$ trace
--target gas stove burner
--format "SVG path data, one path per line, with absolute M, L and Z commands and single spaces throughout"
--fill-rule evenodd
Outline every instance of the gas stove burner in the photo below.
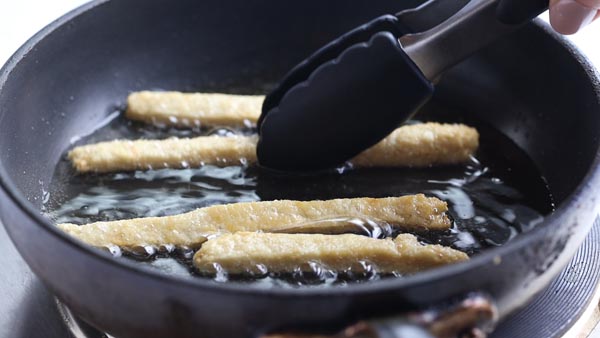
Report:
M 561 338 L 579 319 L 592 300 L 600 277 L 600 264 L 595 263 L 600 261 L 600 220 L 597 220 L 587 238 L 572 260 L 558 277 L 551 284 L 548 288 L 535 298 L 533 302 L 501 323 L 489 338 L 523 337 L 534 338 Z M 118 338 L 98 331 L 78 318 L 63 304 L 57 301 L 58 308 L 69 330 L 75 338 Z
M 574 257 L 559 276 L 552 282 L 550 286 L 534 299 L 530 304 L 502 322 L 489 338 L 523 337 L 534 338 L 553 338 L 563 337 L 582 315 L 594 297 L 600 278 L 600 223 L 600 219 L 596 219 L 593 227 Z
M 57 307 L 59 312 L 64 320 L 66 326 L 74 338 L 117 338 L 108 334 L 100 332 L 85 322 L 75 316 L 71 310 L 64 304 L 57 300 L 56 301 Z

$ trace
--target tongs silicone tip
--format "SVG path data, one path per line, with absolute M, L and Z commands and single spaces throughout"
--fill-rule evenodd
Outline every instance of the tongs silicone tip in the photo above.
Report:
M 431 0 L 417 8 L 404 11 L 396 15 L 385 15 L 355 29 L 326 45 L 290 71 L 276 89 L 266 97 L 258 124 L 260 137 L 257 149 L 258 160 L 262 166 L 288 171 L 324 169 L 339 165 L 378 142 L 402 123 L 414 115 L 431 96 L 434 88 L 430 81 L 455 64 L 504 34 L 512 31 L 520 25 L 510 22 L 526 20 L 547 8 L 546 0 Z

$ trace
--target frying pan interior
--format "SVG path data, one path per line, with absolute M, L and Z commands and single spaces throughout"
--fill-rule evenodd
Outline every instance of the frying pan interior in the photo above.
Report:
M 443 79 L 437 93 L 437 99 L 450 107 L 454 106 L 478 119 L 489 123 L 509 137 L 527 153 L 536 164 L 547 181 L 557 207 L 571 194 L 589 170 L 598 148 L 598 132 L 600 111 L 595 106 L 598 99 L 598 86 L 596 72 L 564 39 L 565 48 L 556 47 L 557 34 L 541 23 L 541 27 L 530 25 L 493 45 L 450 71 Z
M 356 1 L 351 6 L 340 1 L 325 5 L 317 0 L 298 6 L 285 2 L 259 0 L 247 3 L 242 1 L 144 1 L 126 0 L 104 3 L 99 0 L 93 14 L 85 13 L 66 26 L 54 31 L 22 60 L 17 61 L 23 65 L 11 72 L 11 85 L 2 87 L 0 141 L 3 146 L 0 156 L 10 179 L 36 207 L 40 209 L 42 189 L 48 185 L 54 166 L 73 137 L 94 130 L 107 114 L 123 104 L 128 93 L 135 90 L 158 89 L 216 91 L 246 93 L 262 93 L 271 88 L 286 71 L 310 52 L 339 34 L 368 19 L 387 12 L 415 6 L 420 1 L 406 1 L 400 6 L 397 1 L 379 1 L 376 5 L 366 1 Z
M 49 185 L 54 166 L 73 138 L 90 132 L 111 112 L 122 106 L 128 93 L 135 90 L 159 89 L 264 93 L 292 66 L 316 48 L 348 29 L 378 15 L 415 6 L 419 1 L 355 1 L 351 6 L 341 1 L 307 1 L 301 6 L 286 2 L 266 1 L 177 2 L 145 1 L 143 6 L 136 6 L 135 15 L 125 18 L 124 11 L 137 3 L 133 0 L 99 3 L 93 13 L 85 13 L 65 26 L 45 33 L 49 35 L 34 50 L 30 50 L 11 73 L 11 82 L 0 89 L 0 159 L 9 179 L 36 208 L 41 208 L 43 190 Z M 557 202 L 562 201 L 579 183 L 589 168 L 598 141 L 596 135 L 600 120 L 588 112 L 587 103 L 594 99 L 595 92 L 583 69 L 566 50 L 554 48 L 556 41 L 536 27 L 530 26 L 459 66 L 444 77 L 438 88 L 436 99 L 444 106 L 488 122 L 509 136 L 533 158 L 546 177 Z M 542 52 L 549 49 L 555 51 L 552 55 Z
M 0 183 L 16 208 L 2 207 L 4 222 L 26 260 L 61 298 L 94 324 L 110 326 L 116 332 L 127 332 L 137 323 L 137 329 L 148 337 L 164 336 L 169 328 L 178 327 L 183 336 L 193 336 L 195 320 L 209 320 L 223 331 L 206 332 L 207 336 L 227 336 L 247 329 L 227 325 L 231 322 L 261 325 L 267 317 L 273 321 L 302 316 L 307 320 L 335 320 L 344 310 L 371 313 L 375 302 L 383 312 L 399 304 L 388 294 L 361 293 L 361 298 L 352 302 L 349 295 L 336 293 L 334 301 L 322 297 L 304 298 L 291 305 L 286 294 L 265 305 L 260 295 L 239 295 L 191 285 L 158 278 L 148 279 L 140 273 L 107 260 L 99 261 L 99 255 L 65 243 L 67 238 L 54 236 L 41 229 L 32 214 L 40 212 L 55 166 L 75 136 L 84 136 L 95 129 L 110 113 L 122 107 L 129 92 L 148 89 L 261 93 L 268 91 L 287 70 L 321 45 L 342 33 L 378 15 L 416 6 L 420 1 L 322 0 L 287 1 L 195 0 L 120 0 L 116 1 L 97 1 L 67 16 L 68 23 L 52 25 L 38 35 L 7 64 L 0 75 Z M 559 207 L 576 189 L 590 170 L 598 149 L 600 124 L 597 91 L 593 73 L 578 56 L 562 46 L 558 38 L 532 23 L 515 34 L 505 38 L 447 73 L 440 82 L 433 102 L 424 109 L 429 114 L 451 120 L 461 116 L 485 122 L 506 134 L 528 153 L 545 177 Z M 424 281 L 410 290 L 395 290 L 394 297 L 410 301 L 443 299 L 445 293 L 461 292 L 478 282 L 463 269 L 462 283 L 445 283 L 434 295 Z M 517 278 L 528 273 L 525 262 L 522 268 L 501 267 L 507 273 L 497 285 L 491 276 L 486 281 L 493 293 L 506 294 L 515 284 L 525 290 Z M 95 277 L 113 276 L 91 285 L 81 285 L 81 279 L 73 275 L 73 268 Z M 203 299 L 203 307 L 189 303 L 195 296 Z M 143 300 L 148 306 L 133 302 L 122 303 L 125 298 Z M 122 298 L 115 292 L 118 288 L 128 295 Z M 327 306 L 314 306 L 314 301 L 327 302 Z M 157 290 L 171 296 L 167 301 Z M 110 304 L 122 304 L 121 308 L 111 308 Z M 560 258 L 565 263 L 569 252 Z M 512 300 L 511 306 L 524 302 Z M 45 247 L 49 240 L 54 247 Z

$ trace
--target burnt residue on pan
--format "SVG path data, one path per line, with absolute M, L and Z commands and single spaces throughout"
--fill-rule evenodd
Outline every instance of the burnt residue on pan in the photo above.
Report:
M 422 193 L 448 201 L 453 227 L 448 231 L 416 234 L 423 242 L 447 245 L 473 255 L 483 250 L 502 245 L 521 233 L 531 230 L 554 208 L 551 194 L 544 179 L 528 156 L 503 134 L 477 121 L 461 121 L 477 128 L 481 136 L 479 149 L 475 157 L 463 165 L 420 169 L 354 169 L 346 166 L 318 174 L 292 175 L 277 173 L 251 166 L 233 166 L 221 168 L 213 166 L 175 170 L 168 169 L 97 175 L 76 175 L 69 162 L 65 158 L 57 166 L 44 211 L 57 223 L 86 223 L 139 217 L 171 215 L 214 204 L 281 199 L 309 200 L 354 197 L 383 197 Z M 359 264 L 362 268 L 350 273 L 338 273 L 311 262 L 291 274 L 279 275 L 265 273 L 250 279 L 230 276 L 225 272 L 210 276 L 199 276 L 219 281 L 244 280 L 259 286 L 316 286 L 339 285 L 385 278 L 366 262 Z M 115 114 L 116 118 L 93 134 L 77 142 L 81 144 L 119 138 L 135 139 L 142 138 L 188 137 L 211 134 L 248 134 L 255 131 L 248 129 L 166 129 L 129 121 Z M 158 248 L 143 247 L 126 253 L 112 247 L 113 254 L 138 261 L 142 264 L 165 273 L 187 277 L 196 276 L 191 265 L 192 249 L 166 246 Z M 367 236 L 380 237 L 386 235 L 386 227 L 375 220 L 355 220 L 357 232 Z

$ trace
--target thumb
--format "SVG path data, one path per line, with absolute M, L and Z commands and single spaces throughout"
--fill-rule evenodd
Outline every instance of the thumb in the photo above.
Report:
M 600 0 L 550 0 L 550 23 L 556 31 L 562 34 L 574 34 L 582 28 L 590 23 L 599 15 L 600 5 Z

